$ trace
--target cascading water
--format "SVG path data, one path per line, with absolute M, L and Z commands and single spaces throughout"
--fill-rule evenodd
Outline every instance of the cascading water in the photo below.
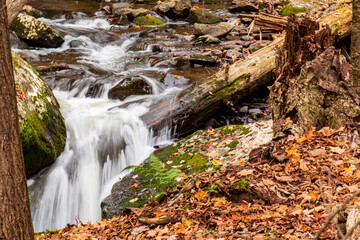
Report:
M 35 231 L 41 231 L 48 229 L 62 228 L 68 223 L 74 223 L 77 215 L 82 222 L 101 220 L 100 202 L 109 194 L 112 186 L 124 173 L 121 172 L 126 166 L 140 164 L 153 150 L 152 146 L 160 142 L 169 141 L 171 135 L 166 131 L 160 136 L 154 138 L 139 117 L 147 111 L 146 106 L 155 101 L 178 92 L 178 88 L 165 89 L 163 85 L 146 76 L 142 76 L 152 87 L 154 95 L 133 97 L 125 102 L 107 99 L 107 92 L 109 87 L 115 85 L 116 81 L 106 81 L 96 99 L 85 97 L 91 83 L 102 77 L 89 74 L 77 81 L 70 91 L 55 90 L 54 92 L 61 106 L 61 110 L 65 119 L 67 131 L 67 143 L 64 151 L 52 166 L 37 179 L 28 180 L 32 195 L 32 213 Z M 125 70 L 124 65 L 131 54 L 126 52 L 128 46 L 132 41 L 113 42 L 103 46 L 85 36 L 77 37 L 68 35 L 62 49 L 34 50 L 41 54 L 58 53 L 69 49 L 69 42 L 75 39 L 83 41 L 87 47 L 79 46 L 78 51 L 82 52 L 82 57 L 77 61 L 85 66 L 91 66 L 102 71 L 111 73 L 109 78 L 114 79 L 114 75 L 135 72 L 136 69 Z M 62 28 L 81 29 L 86 21 L 82 21 L 77 25 L 66 23 L 60 24 Z M 146 99 L 140 103 L 127 104 L 125 109 L 120 105 L 140 98 Z M 97 19 L 96 22 L 87 21 L 87 25 L 92 22 L 95 26 L 108 26 Z M 57 21 L 51 24 L 59 24 Z

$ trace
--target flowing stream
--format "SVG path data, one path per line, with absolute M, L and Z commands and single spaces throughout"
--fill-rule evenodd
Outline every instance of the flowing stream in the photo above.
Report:
M 60 104 L 62 113 L 65 119 L 67 134 L 66 146 L 64 151 L 52 166 L 46 169 L 28 181 L 29 188 L 31 192 L 31 205 L 34 227 L 36 232 L 45 230 L 62 228 L 69 223 L 75 223 L 76 216 L 83 222 L 101 220 L 100 202 L 110 194 L 112 185 L 127 172 L 121 172 L 127 165 L 138 165 L 148 157 L 156 145 L 165 145 L 171 143 L 171 133 L 168 126 L 155 135 L 141 120 L 140 116 L 148 111 L 148 107 L 160 101 L 167 101 L 194 81 L 201 82 L 217 70 L 219 66 L 209 67 L 195 66 L 189 70 L 169 67 L 169 59 L 173 56 L 180 56 L 209 51 L 201 47 L 194 47 L 184 37 L 193 31 L 192 26 L 184 22 L 172 22 L 168 20 L 165 28 L 143 28 L 111 26 L 103 12 L 99 11 L 100 3 L 83 0 L 78 1 L 58 0 L 30 0 L 29 4 L 42 11 L 46 14 L 40 19 L 50 25 L 64 37 L 65 41 L 61 47 L 52 49 L 30 48 L 13 41 L 13 51 L 27 50 L 39 55 L 39 59 L 31 62 L 53 89 L 55 95 Z M 141 78 L 151 86 L 151 94 L 130 96 L 122 101 L 107 98 L 109 90 L 125 78 L 132 79 Z M 75 19 L 65 19 L 65 12 L 74 12 Z M 142 5 L 141 7 L 152 8 L 153 6 Z M 161 51 L 156 50 L 160 45 Z
M 132 52 L 127 50 L 135 43 L 133 38 L 122 39 L 114 38 L 112 31 L 106 32 L 111 27 L 105 19 L 82 19 L 70 22 L 63 19 L 41 19 L 61 31 L 66 31 L 65 42 L 61 48 L 55 49 L 33 49 L 32 51 L 40 55 L 44 58 L 60 57 L 64 53 L 77 53 L 75 67 L 82 70 L 83 74 L 72 83 L 71 87 L 57 86 L 58 81 L 50 76 L 46 77 L 54 89 L 54 93 L 60 103 L 62 113 L 65 119 L 67 131 L 67 140 L 65 150 L 51 167 L 39 176 L 29 180 L 29 184 L 32 194 L 32 214 L 35 231 L 62 228 L 68 223 L 74 223 L 77 215 L 82 222 L 101 220 L 100 202 L 110 193 L 112 185 L 123 175 L 122 170 L 129 165 L 139 165 L 153 150 L 154 145 L 168 144 L 170 140 L 170 133 L 165 128 L 160 135 L 154 136 L 140 119 L 139 116 L 146 112 L 150 104 L 178 93 L 182 89 L 175 87 L 167 88 L 161 83 L 147 76 L 141 74 L 147 71 L 167 72 L 169 69 L 144 66 L 140 69 L 134 67 L 126 69 L 126 64 L 134 57 Z M 117 83 L 119 74 L 127 76 L 137 75 L 142 77 L 152 86 L 152 95 L 136 96 L 128 98 L 124 101 L 108 99 L 107 94 L 109 89 Z M 85 97 L 93 83 L 99 80 L 103 83 L 95 97 Z M 75 40 L 82 42 L 81 46 L 71 47 L 70 43 Z M 109 40 L 104 45 L 104 39 Z M 147 54 L 145 49 L 141 54 Z

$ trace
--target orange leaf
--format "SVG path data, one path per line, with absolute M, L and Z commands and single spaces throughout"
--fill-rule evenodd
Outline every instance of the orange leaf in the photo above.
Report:
M 201 191 L 197 193 L 196 192 L 195 196 L 197 199 L 199 201 L 204 198 L 207 194 L 207 192 Z

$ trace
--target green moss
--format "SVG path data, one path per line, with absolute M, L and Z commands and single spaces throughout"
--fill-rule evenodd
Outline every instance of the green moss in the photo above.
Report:
M 241 179 L 241 180 L 237 182 L 238 188 L 241 190 L 245 190 L 249 187 L 250 183 L 251 182 L 249 178 L 245 178 Z
M 289 16 L 293 14 L 296 14 L 301 13 L 306 11 L 306 8 L 304 7 L 296 7 L 290 4 L 288 4 L 283 8 L 281 9 L 280 14 L 280 15 L 285 16 Z
M 193 10 L 195 11 L 191 11 L 187 19 L 187 21 L 192 22 L 190 23 L 195 23 L 212 24 L 218 23 L 222 21 L 223 21 L 222 17 L 212 14 L 203 10 Z
M 159 19 L 149 15 L 145 15 L 147 16 L 141 16 L 137 17 L 132 21 L 136 24 L 140 26 L 162 26 L 166 25 L 160 20 Z
M 240 130 L 243 132 L 240 134 L 244 135 L 248 134 L 250 131 L 250 129 L 245 127 L 242 125 L 232 125 L 230 126 L 226 126 L 222 127 L 219 129 L 221 133 L 222 132 L 225 135 L 232 135 L 232 133 L 238 130 Z M 232 144 L 231 142 L 230 144 Z
M 231 142 L 231 143 L 227 145 L 227 147 L 232 148 L 234 148 L 238 145 L 239 141 L 235 141 Z

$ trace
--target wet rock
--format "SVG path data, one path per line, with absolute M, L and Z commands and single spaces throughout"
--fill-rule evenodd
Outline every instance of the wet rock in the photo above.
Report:
M 190 11 L 191 5 L 191 1 L 189 0 L 170 0 L 165 2 L 161 2 L 157 5 L 156 5 L 154 9 L 161 14 L 162 14 L 172 19 L 183 19 L 187 17 L 188 17 Z
M 86 47 L 87 45 L 84 41 L 78 40 L 72 40 L 69 44 L 70 47 L 75 48 L 82 47 Z
M 238 111 L 241 113 L 248 113 L 248 108 L 249 110 L 248 106 L 244 106 L 240 107 Z
M 140 26 L 162 26 L 166 25 L 160 20 L 159 19 L 149 15 L 144 16 L 137 17 L 133 20 L 133 24 L 134 23 Z
M 203 36 L 199 36 L 196 40 L 196 42 L 200 42 L 208 44 L 216 44 L 220 42 L 219 38 L 211 36 L 212 35 L 201 35 Z
M 129 96 L 134 95 L 141 95 L 150 94 L 152 90 L 150 85 L 149 85 L 147 81 L 140 77 L 133 77 L 131 78 L 129 77 L 122 80 L 116 85 L 110 89 L 108 93 L 108 97 L 111 99 L 116 99 L 123 100 Z
M 172 74 L 167 74 L 165 77 L 163 82 L 166 87 L 168 87 L 183 86 L 189 83 L 189 79 L 185 78 L 185 77 Z
M 19 49 L 28 49 L 28 48 L 27 44 L 20 40 L 18 36 L 15 33 L 11 32 L 10 34 L 10 38 L 11 46 Z
M 171 65 L 175 67 L 189 67 L 191 65 L 190 60 L 190 56 L 186 56 L 182 57 L 176 57 L 171 59 L 170 64 Z
M 257 51 L 258 50 L 259 50 L 264 47 L 263 45 L 258 42 L 254 42 L 256 43 L 252 43 L 249 47 L 250 54 L 251 53 L 253 53 Z
M 190 64 L 192 65 L 199 64 L 197 65 L 209 66 L 213 66 L 217 64 L 217 60 L 209 56 L 190 56 Z
M 211 35 L 211 36 L 220 38 L 222 37 L 226 37 L 234 27 L 231 23 L 226 22 L 222 22 L 216 25 L 201 24 L 195 23 L 194 26 L 194 35 L 198 36 L 203 35 Z
M 260 109 L 249 109 L 248 112 L 252 117 L 257 117 L 262 115 L 262 113 Z
M 132 4 L 124 2 L 119 2 L 121 3 L 114 3 L 110 8 L 111 13 L 116 16 L 122 15 L 125 9 L 127 9 L 131 8 Z
M 131 23 L 128 18 L 125 14 L 122 14 L 122 15 L 114 17 L 115 18 L 109 18 L 108 21 L 112 24 L 116 25 L 127 26 L 131 24 Z
M 55 162 L 56 158 L 61 154 L 65 146 L 66 134 L 65 123 L 60 111 L 60 107 L 51 89 L 35 70 L 17 54 L 12 53 L 13 64 L 17 95 L 17 104 L 23 152 L 24 155 L 26 174 L 28 178 L 38 172 L 47 166 Z
M 125 9 L 125 14 L 131 22 L 134 18 L 137 18 L 135 17 L 145 16 L 150 13 L 150 10 L 142 8 L 137 8 L 139 9 Z
M 163 51 L 161 46 L 158 44 L 152 44 L 154 45 L 150 45 L 150 48 L 151 52 L 162 52 Z
M 100 95 L 101 93 L 102 88 L 104 84 L 102 83 L 94 83 L 90 85 L 87 92 L 85 96 L 87 97 L 91 97 L 94 98 Z
M 257 12 L 259 11 L 258 7 L 257 7 L 254 5 L 248 2 L 243 2 L 239 5 L 237 5 L 233 7 L 229 8 L 229 12 L 235 13 L 238 12 Z
M 246 26 L 245 25 L 241 23 L 241 24 L 238 25 L 234 27 L 233 31 L 242 32 L 246 30 Z
M 183 36 L 184 39 L 188 41 L 193 41 L 197 38 L 196 37 L 195 35 L 186 35 L 188 36 Z
M 68 12 L 65 14 L 65 18 L 68 19 L 77 19 L 82 18 L 86 15 L 85 14 L 80 12 L 76 12 L 72 11 L 73 12 Z
M 223 21 L 223 18 L 219 16 L 212 14 L 203 10 L 193 10 L 195 11 L 190 11 L 189 15 L 187 19 L 190 23 L 198 23 L 209 24 L 213 24 L 218 23 Z
M 18 55 L 25 60 L 28 61 L 38 60 L 39 58 L 39 56 L 35 53 L 31 51 L 21 51 L 17 52 Z
M 56 31 L 46 24 L 38 20 L 33 17 L 23 13 L 19 13 L 19 14 L 13 22 L 10 29 L 15 32 L 20 39 L 26 43 L 31 46 L 49 48 L 56 48 L 61 46 L 64 40 Z

